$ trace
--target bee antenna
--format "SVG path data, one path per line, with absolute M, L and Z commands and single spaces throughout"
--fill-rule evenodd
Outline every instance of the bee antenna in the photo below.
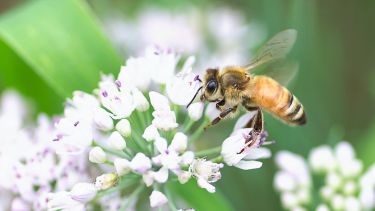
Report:
M 187 108 L 190 106 L 198 94 L 198 93 L 203 87 L 202 85 L 196 92 L 194 96 L 191 100 L 186 107 Z

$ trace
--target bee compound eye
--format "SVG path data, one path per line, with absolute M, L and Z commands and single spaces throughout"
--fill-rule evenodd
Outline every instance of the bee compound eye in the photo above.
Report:
M 212 93 L 213 92 L 215 91 L 217 87 L 217 83 L 214 81 L 210 81 L 207 85 L 207 90 Z

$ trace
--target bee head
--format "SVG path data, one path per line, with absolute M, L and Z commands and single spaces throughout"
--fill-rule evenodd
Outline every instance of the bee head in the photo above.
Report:
M 203 80 L 203 92 L 200 98 L 202 101 L 206 100 L 212 102 L 218 101 L 222 96 L 220 89 L 219 76 L 219 72 L 218 68 L 210 68 L 206 70 L 206 73 Z

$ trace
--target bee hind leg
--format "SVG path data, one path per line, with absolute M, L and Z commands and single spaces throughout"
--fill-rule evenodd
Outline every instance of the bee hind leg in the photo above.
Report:
M 249 109 L 247 110 L 252 111 L 257 110 L 257 112 L 253 118 L 249 120 L 250 121 L 246 124 L 245 128 L 252 128 L 252 129 L 248 135 L 246 135 L 245 140 L 245 146 L 236 154 L 240 154 L 242 153 L 248 148 L 252 147 L 256 142 L 256 141 L 263 131 L 264 127 L 263 116 L 263 114 L 260 108 L 256 108 L 251 110 Z
M 236 111 L 237 110 L 237 106 L 234 107 L 230 108 L 228 108 L 226 109 L 221 112 L 218 117 L 217 117 L 208 124 L 204 129 L 205 130 L 209 127 L 214 125 L 218 123 L 219 122 L 229 114 Z

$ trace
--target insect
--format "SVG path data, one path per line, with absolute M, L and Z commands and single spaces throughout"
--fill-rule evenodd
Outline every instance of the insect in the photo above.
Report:
M 211 122 L 207 127 L 217 124 L 221 120 L 236 113 L 242 105 L 248 112 L 257 112 L 247 124 L 246 128 L 253 128 L 252 135 L 258 135 L 263 131 L 264 127 L 263 115 L 262 111 L 265 110 L 289 125 L 302 125 L 306 123 L 306 115 L 303 106 L 297 98 L 283 85 L 289 82 L 295 75 L 298 69 L 297 63 L 287 62 L 283 59 L 291 49 L 295 42 L 297 35 L 297 31 L 293 29 L 288 29 L 277 34 L 264 44 L 257 53 L 250 63 L 244 66 L 229 66 L 222 68 L 211 68 L 207 69 L 203 78 L 203 86 L 200 87 L 194 97 L 188 105 L 188 107 L 197 95 L 199 91 L 203 91 L 200 97 L 202 101 L 216 102 L 216 108 L 221 111 L 220 115 Z M 270 64 L 265 68 L 269 71 L 269 75 L 254 75 L 253 71 L 266 64 Z M 255 141 L 249 140 L 248 147 Z

